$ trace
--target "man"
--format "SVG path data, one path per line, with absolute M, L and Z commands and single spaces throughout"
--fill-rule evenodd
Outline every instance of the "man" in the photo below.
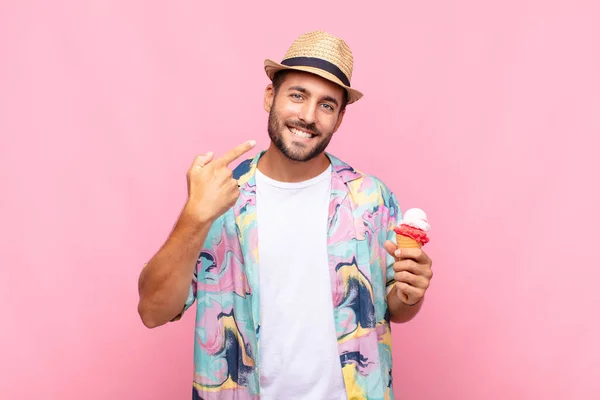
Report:
M 363 96 L 349 85 L 353 66 L 353 55 L 344 41 L 321 31 L 301 35 L 292 45 L 281 63 L 265 60 L 265 70 L 272 82 L 265 90 L 264 107 L 269 114 L 268 129 L 272 145 L 231 171 L 227 166 L 255 146 L 253 141 L 247 142 L 217 158 L 211 153 L 196 157 L 187 174 L 189 199 L 165 244 L 145 266 L 139 278 L 139 313 L 145 325 L 152 328 L 177 319 L 196 301 L 196 305 L 193 399 L 393 399 L 390 321 L 406 322 L 418 312 L 432 276 L 430 259 L 421 249 L 397 249 L 394 230 L 401 217 L 395 195 L 377 178 L 359 172 L 324 150 L 341 123 L 347 106 Z

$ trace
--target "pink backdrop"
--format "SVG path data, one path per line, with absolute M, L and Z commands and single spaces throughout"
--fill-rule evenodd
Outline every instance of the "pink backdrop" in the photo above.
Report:
M 190 399 L 193 334 L 193 312 L 179 322 L 151 331 L 143 327 L 136 313 L 138 272 L 167 235 L 185 199 L 185 173 L 195 154 L 211 150 L 218 154 L 247 139 L 257 139 L 259 149 L 268 145 L 262 96 L 267 80 L 261 65 L 265 57 L 281 58 L 291 41 L 302 32 L 320 28 L 346 38 L 356 57 L 353 85 L 365 93 L 364 99 L 351 107 L 329 150 L 343 159 L 384 179 L 398 194 L 402 208 L 418 206 L 427 210 L 434 229 L 428 251 L 434 260 L 435 277 L 422 313 L 411 323 L 394 328 L 395 389 L 401 399 L 600 399 L 598 306 L 600 299 L 597 247 L 600 231 L 597 148 L 600 144 L 600 3 L 596 1 L 457 1 L 391 2 L 385 5 L 345 2 L 242 2 L 240 6 L 195 1 L 163 2 L 100 0 L 90 1 L 0 2 L 0 176 L 1 180 L 0 399 L 128 399 Z

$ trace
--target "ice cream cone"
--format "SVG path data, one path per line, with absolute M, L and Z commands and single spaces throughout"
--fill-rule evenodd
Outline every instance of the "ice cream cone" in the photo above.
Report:
M 398 226 L 393 229 L 396 234 L 397 247 L 398 249 L 407 248 L 417 248 L 419 249 L 429 241 L 429 237 L 428 235 L 430 228 L 425 212 L 422 209 L 414 208 L 407 211 L 403 219 Z M 400 290 L 397 290 L 398 295 L 402 296 L 402 301 L 406 304 L 409 299 L 408 295 Z M 396 288 L 399 288 L 397 281 L 395 284 Z
M 404 218 L 397 227 L 393 228 L 396 234 L 397 244 L 398 248 L 420 248 L 427 243 L 429 240 L 428 234 L 430 229 L 430 225 L 427 221 L 427 216 L 423 210 L 416 208 L 411 208 L 405 213 Z
M 422 247 L 421 243 L 407 236 L 402 235 L 400 234 L 396 234 L 397 243 L 397 247 L 400 248 L 420 248 Z

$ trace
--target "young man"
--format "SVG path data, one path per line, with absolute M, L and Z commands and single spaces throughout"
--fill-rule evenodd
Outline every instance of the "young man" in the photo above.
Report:
M 252 140 L 215 159 L 213 153 L 197 156 L 187 174 L 189 198 L 176 225 L 164 245 L 143 269 L 139 281 L 139 313 L 145 325 L 152 328 L 180 318 L 183 312 L 196 302 L 193 399 L 393 399 L 390 322 L 408 322 L 419 310 L 432 276 L 430 258 L 420 249 L 397 249 L 394 230 L 401 217 L 395 196 L 378 178 L 359 172 L 324 150 L 343 120 L 346 105 L 357 101 L 363 95 L 349 85 L 354 61 L 345 41 L 319 31 L 302 35 L 293 43 L 281 64 L 266 59 L 265 70 L 272 82 L 266 87 L 264 106 L 269 115 L 268 126 L 271 146 L 231 171 L 227 166 L 255 146 Z

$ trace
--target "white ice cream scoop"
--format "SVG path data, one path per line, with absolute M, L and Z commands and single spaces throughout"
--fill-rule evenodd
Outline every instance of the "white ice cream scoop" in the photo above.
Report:
M 401 223 L 410 226 L 420 229 L 426 232 L 429 232 L 431 228 L 427 220 L 426 213 L 422 209 L 416 208 L 411 208 L 404 213 Z

